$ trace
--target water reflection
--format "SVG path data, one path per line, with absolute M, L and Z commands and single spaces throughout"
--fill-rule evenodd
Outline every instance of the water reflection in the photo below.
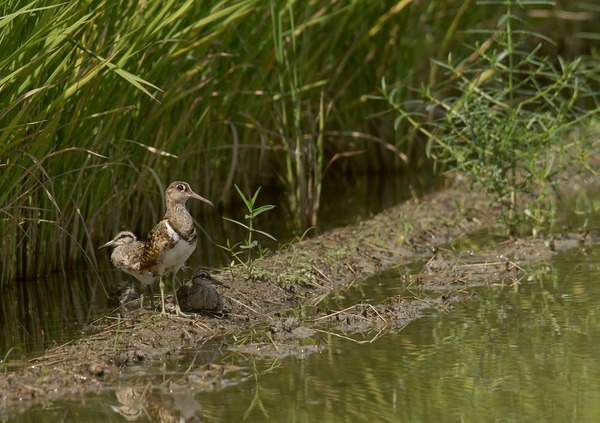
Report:
M 194 396 L 192 391 L 187 388 L 168 389 L 163 387 L 153 388 L 149 385 L 136 387 L 127 387 L 116 390 L 115 395 L 118 405 L 108 405 L 111 409 L 129 421 L 133 421 L 143 419 L 148 419 L 154 422 L 203 422 L 203 412 L 201 406 Z
M 327 352 L 302 359 L 288 358 L 282 360 L 276 373 L 258 372 L 256 384 L 242 384 L 213 396 L 206 397 L 205 417 L 211 421 L 238 421 L 249 409 L 259 388 L 264 411 L 253 408 L 245 421 L 264 421 L 266 416 L 275 421 L 391 421 L 597 421 L 600 416 L 600 357 L 596 351 L 600 336 L 600 308 L 597 301 L 600 296 L 600 253 L 596 249 L 588 258 L 574 251 L 557 258 L 550 267 L 541 266 L 528 281 L 517 287 L 479 288 L 479 301 L 458 304 L 450 314 L 428 316 L 409 325 L 400 334 L 383 337 L 374 343 L 361 345 L 336 338 L 328 339 L 330 348 Z M 226 407 L 234 400 L 240 407 Z
M 2 299 L 0 306 L 0 357 L 12 347 L 12 357 L 41 350 L 54 344 L 58 344 L 72 338 L 81 332 L 81 325 L 77 323 L 91 320 L 99 314 L 105 307 L 98 308 L 98 298 L 106 298 L 106 287 L 99 279 L 96 273 L 78 271 L 68 275 L 58 274 L 43 280 L 24 283 L 12 283 L 1 288 Z
M 83 418 L 92 421 L 197 421 L 224 422 L 240 421 L 335 422 L 528 421 L 597 421 L 600 416 L 600 359 L 596 347 L 600 341 L 600 283 L 600 249 L 595 249 L 586 257 L 576 250 L 557 256 L 553 262 L 533 269 L 528 280 L 514 286 L 477 287 L 478 300 L 456 304 L 451 312 L 442 315 L 433 311 L 396 334 L 387 335 L 368 345 L 330 336 L 325 338 L 319 353 L 301 357 L 255 358 L 231 352 L 203 359 L 183 354 L 163 369 L 145 368 L 145 386 L 126 382 L 118 391 L 87 397 L 80 402 L 56 402 L 50 409 L 29 411 L 14 421 L 36 418 L 40 421 L 53 421 L 56 417 Z M 376 278 L 349 294 L 376 303 L 381 292 L 406 289 L 401 269 Z M 213 362 L 222 379 L 219 383 L 202 384 L 204 367 L 199 364 Z

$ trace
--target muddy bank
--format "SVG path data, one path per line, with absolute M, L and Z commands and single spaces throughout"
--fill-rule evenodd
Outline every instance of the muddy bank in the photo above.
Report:
M 10 357 L 0 367 L 0 402 L 3 412 L 12 412 L 38 402 L 80 397 L 86 393 L 113 390 L 129 385 L 193 386 L 197 389 L 216 389 L 245 376 L 243 370 L 213 363 L 225 349 L 247 354 L 283 356 L 289 354 L 309 354 L 326 349 L 326 336 L 346 337 L 359 342 L 371 342 L 386 333 L 400 330 L 411 321 L 419 317 L 424 309 L 448 310 L 454 301 L 471 298 L 470 286 L 495 283 L 518 284 L 527 264 L 550 258 L 554 251 L 578 246 L 584 255 L 596 234 L 569 233 L 549 239 L 505 240 L 479 250 L 459 253 L 444 249 L 447 243 L 493 226 L 497 216 L 484 196 L 466 190 L 459 181 L 444 191 L 402 204 L 356 225 L 333 230 L 315 238 L 290 245 L 256 262 L 251 272 L 241 267 L 210 272 L 230 288 L 217 287 L 224 300 L 226 312 L 182 317 L 164 317 L 153 311 L 137 309 L 120 315 L 107 316 L 82 328 L 81 338 L 49 350 L 42 356 L 23 362 Z M 356 304 L 343 310 L 328 310 L 319 308 L 319 301 L 334 290 L 342 290 L 383 270 L 415 260 L 423 260 L 427 262 L 417 275 L 407 276 L 415 288 L 415 295 L 408 297 L 391 297 L 377 305 Z M 172 377 L 144 371 L 183 356 L 182 352 L 197 352 L 184 374 Z M 312 307 L 308 315 L 298 311 L 307 307 Z

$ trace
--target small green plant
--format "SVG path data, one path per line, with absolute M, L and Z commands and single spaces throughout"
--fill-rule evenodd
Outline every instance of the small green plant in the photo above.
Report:
M 420 102 L 408 105 L 396 99 L 403 87 L 390 88 L 382 82 L 383 97 L 399 112 L 395 127 L 427 136 L 426 151 L 437 167 L 467 173 L 490 194 L 493 204 L 500 208 L 500 222 L 512 235 L 525 222 L 534 234 L 553 222 L 555 215 L 557 186 L 576 171 L 590 169 L 589 158 L 596 149 L 597 140 L 588 128 L 589 121 L 600 109 L 596 93 L 592 87 L 592 75 L 582 58 L 569 62 L 558 57 L 542 57 L 542 50 L 553 44 L 547 37 L 532 31 L 516 29 L 523 20 L 513 13 L 514 4 L 522 6 L 529 2 L 503 1 L 485 3 L 505 6 L 506 10 L 496 30 L 474 32 L 473 36 L 482 36 L 480 43 L 475 44 L 470 55 L 458 60 L 450 54 L 446 62 L 434 62 L 447 73 L 442 82 L 430 84 L 422 89 Z
M 258 257 L 262 257 L 267 252 L 267 248 L 262 248 L 259 243 L 254 237 L 254 233 L 262 235 L 276 242 L 278 241 L 271 235 L 254 227 L 254 219 L 259 215 L 274 208 L 274 205 L 265 205 L 257 207 L 255 205 L 260 190 L 260 186 L 251 198 L 247 198 L 241 191 L 237 185 L 234 186 L 246 207 L 248 212 L 244 217 L 248 224 L 229 218 L 223 217 L 224 220 L 231 222 L 244 228 L 247 232 L 246 240 L 233 244 L 228 238 L 225 246 L 219 245 L 219 247 L 224 249 L 229 252 L 234 259 L 232 265 L 236 261 L 249 270 L 253 262 L 253 251 L 257 252 Z M 245 260 L 241 257 L 245 252 L 247 255 Z
M 8 366 L 5 364 L 9 361 L 9 357 L 18 347 L 12 347 L 5 353 L 4 357 L 0 357 L 0 372 L 4 372 L 5 374 L 8 370 Z

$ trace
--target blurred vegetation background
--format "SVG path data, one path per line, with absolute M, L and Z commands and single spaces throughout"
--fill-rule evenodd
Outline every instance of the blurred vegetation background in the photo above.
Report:
M 259 186 L 285 190 L 288 203 L 279 205 L 288 212 L 291 227 L 304 228 L 316 224 L 322 181 L 350 174 L 428 170 L 431 166 L 422 137 L 393 128 L 396 116 L 387 102 L 373 99 L 380 94 L 382 78 L 395 84 L 394 101 L 408 104 L 421 96 L 416 87 L 433 84 L 442 75 L 436 61 L 445 60 L 449 54 L 469 54 L 466 44 L 486 35 L 469 32 L 474 29 L 495 28 L 506 8 L 485 2 L 440 0 L 322 1 L 313 0 L 169 1 L 94 0 L 73 2 L 8 0 L 0 3 L 0 226 L 2 283 L 18 278 L 36 277 L 83 261 L 95 266 L 95 248 L 125 226 L 143 235 L 141 228 L 149 228 L 161 217 L 164 188 L 173 180 L 185 180 L 200 194 L 225 207 L 236 199 L 234 183 L 250 194 Z M 569 60 L 581 57 L 595 63 L 598 57 L 600 5 L 592 1 L 560 1 L 553 3 L 539 1 L 522 8 L 517 1 L 513 12 L 528 25 L 557 42 L 544 45 L 544 54 Z

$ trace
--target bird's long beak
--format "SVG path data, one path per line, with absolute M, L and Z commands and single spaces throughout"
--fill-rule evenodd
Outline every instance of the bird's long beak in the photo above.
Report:
M 229 288 L 229 285 L 228 285 L 217 279 L 209 275 L 209 280 L 210 280 L 212 284 L 224 286 L 224 287 Z
M 114 245 L 114 240 L 112 240 L 98 247 L 98 250 Z
M 194 192 L 191 193 L 191 198 L 194 198 L 201 201 L 206 203 L 213 207 L 214 207 L 214 204 L 209 200 L 199 195 Z

